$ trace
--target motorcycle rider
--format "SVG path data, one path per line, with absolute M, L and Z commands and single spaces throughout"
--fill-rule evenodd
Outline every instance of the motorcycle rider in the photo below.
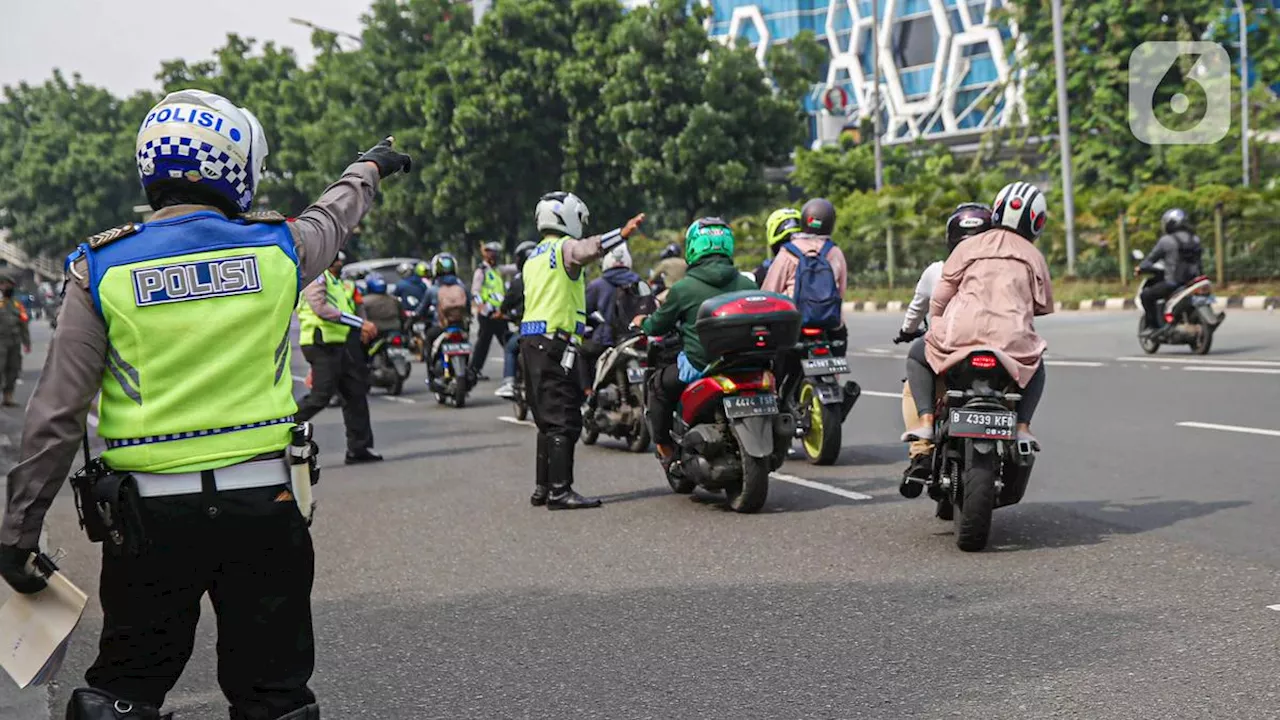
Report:
M 65 716 L 70 720 L 160 720 L 159 709 L 192 655 L 205 591 L 217 612 L 218 678 L 234 719 L 315 720 L 320 713 L 309 687 L 315 652 L 310 604 L 314 554 L 306 519 L 287 491 L 290 481 L 283 461 L 295 409 L 289 372 L 289 332 L 300 287 L 321 275 L 372 203 L 381 179 L 409 167 L 409 159 L 384 141 L 360 157 L 308 208 L 290 222 L 277 213 L 250 213 L 268 146 L 261 126 L 250 112 L 204 90 L 181 90 L 165 96 L 142 121 L 136 142 L 138 174 L 155 215 L 93 236 L 69 257 L 60 326 L 29 405 L 19 462 L 8 474 L 6 511 L 0 536 L 0 574 L 22 594 L 41 591 L 46 581 L 26 568 L 38 545 L 45 517 L 80 448 L 91 403 L 98 394 L 98 434 L 107 441 L 101 462 L 132 479 L 146 542 L 117 550 L 104 541 L 99 592 L 103 612 L 98 657 L 85 674 L 89 687 L 73 690 Z M 217 290 L 196 274 L 221 281 Z
M 921 327 L 928 311 L 934 290 L 942 274 L 945 261 L 936 261 L 928 266 L 921 275 L 895 343 L 910 342 L 923 344 L 924 331 Z M 963 240 L 991 229 L 991 211 L 989 206 L 979 203 L 965 203 L 958 206 L 949 217 L 946 224 L 946 248 L 949 256 Z M 909 466 L 904 472 L 903 483 L 922 483 L 930 479 L 933 447 L 932 441 L 919 439 L 911 442 L 909 449 Z M 917 408 L 909 383 L 904 383 L 902 406 L 905 430 L 909 430 L 918 424 Z M 910 494 L 915 488 L 905 488 L 904 494 Z
M 393 292 L 406 307 L 412 306 L 420 314 L 424 314 L 426 305 L 425 300 L 429 285 L 427 277 L 429 269 L 426 262 L 419 261 L 415 264 L 404 263 L 397 267 L 397 271 L 402 278 L 395 285 Z M 409 303 L 407 298 L 413 298 L 415 302 Z
M 477 337 L 471 361 L 471 370 L 478 379 L 487 380 L 483 369 L 492 341 L 496 336 L 501 346 L 505 346 L 510 334 L 510 329 L 506 319 L 502 317 L 499 309 L 505 293 L 505 285 L 502 272 L 498 264 L 502 246 L 501 242 L 492 241 L 482 244 L 482 263 L 475 269 L 471 287 L 471 292 L 478 324 Z
M 434 364 L 434 344 L 447 328 L 453 326 L 467 330 L 470 313 L 470 296 L 463 281 L 457 277 L 457 263 L 454 257 L 447 252 L 435 255 L 431 262 L 431 274 L 433 281 L 426 298 L 427 307 L 434 308 L 433 324 L 426 333 L 425 342 L 425 352 L 429 368 Z M 430 384 L 430 373 L 425 383 Z
M 517 271 L 509 283 L 500 310 L 501 314 L 507 321 L 519 324 L 523 315 L 525 300 L 524 296 L 523 265 L 537 244 L 531 241 L 523 241 L 515 248 L 514 258 Z M 514 384 L 518 360 L 519 334 L 512 332 L 504 347 L 504 367 L 502 384 L 495 390 L 495 395 L 508 399 L 514 398 Z
M 1156 263 L 1163 262 L 1163 279 L 1147 285 L 1140 294 L 1145 314 L 1143 334 L 1148 337 L 1164 328 L 1160 303 L 1181 287 L 1203 273 L 1201 264 L 1202 252 L 1201 239 L 1193 232 L 1187 213 L 1179 208 L 1172 208 L 1164 213 L 1161 220 L 1162 235 L 1147 257 L 1134 271 L 1134 275 L 1155 270 Z
M 678 328 L 681 333 L 683 347 L 675 363 L 656 370 L 650 379 L 647 416 L 658 457 L 664 468 L 668 467 L 677 455 L 671 436 L 674 411 L 685 386 L 701 377 L 706 367 L 714 358 L 707 357 L 695 328 L 699 309 L 704 301 L 721 294 L 743 290 L 757 289 L 755 283 L 740 273 L 733 265 L 734 236 L 727 222 L 717 217 L 705 217 L 694 221 L 687 229 L 685 239 L 686 276 L 670 288 L 666 298 L 652 315 L 633 318 L 632 325 L 639 325 L 647 335 L 664 335 Z
M 992 229 L 962 242 L 947 259 L 931 299 L 929 329 L 922 343 L 914 343 L 907 357 L 907 376 L 916 405 L 919 426 L 904 433 L 903 442 L 934 439 L 934 391 L 936 375 L 965 360 L 970 352 L 981 349 L 997 349 L 1000 360 L 1023 392 L 1017 410 L 1017 440 L 1039 446 L 1029 426 L 1044 389 L 1045 373 L 1042 358 L 1047 343 L 1036 333 L 1033 318 L 1054 312 L 1051 281 L 1046 260 L 1033 243 L 1040 235 L 1047 219 L 1047 204 L 1042 191 L 1027 182 L 1016 182 L 1002 188 L 992 205 Z
M 538 430 L 535 470 L 536 488 L 529 501 L 535 506 L 545 505 L 549 510 L 592 508 L 601 505 L 600 499 L 583 497 L 573 490 L 574 449 L 581 432 L 583 393 L 577 368 L 577 347 L 585 328 L 586 309 L 584 267 L 626 241 L 645 219 L 643 213 L 632 217 L 624 226 L 594 237 L 582 238 L 590 210 L 577 196 L 563 191 L 544 194 L 535 209 L 535 222 L 542 239 L 525 263 L 523 270 L 526 305 L 521 327 L 520 357 L 530 404 Z
M 379 335 L 390 332 L 400 332 L 402 328 L 402 318 L 400 302 L 394 297 L 387 293 L 387 283 L 379 273 L 373 273 L 365 278 L 366 291 L 363 304 L 366 320 L 374 324 Z
M 634 316 L 651 312 L 652 296 L 649 287 L 632 268 L 632 259 L 628 249 L 625 245 L 614 248 L 601 259 L 602 276 L 589 283 L 586 290 L 587 318 L 598 312 L 604 318 L 604 322 L 596 324 L 589 338 L 584 340 L 581 348 L 584 385 L 587 395 L 591 397 L 596 362 L 606 349 L 613 346 L 618 340 L 614 331 L 626 328 L 626 324 Z M 615 317 L 615 306 L 620 293 L 625 293 L 630 302 L 623 304 L 633 306 L 617 308 L 624 313 L 624 317 Z
M 660 260 L 651 271 L 649 278 L 649 283 L 655 295 L 660 295 L 684 277 L 687 267 L 682 248 L 676 243 L 669 243 L 660 254 Z
M 771 213 L 766 222 L 766 233 L 769 250 L 769 255 L 754 272 L 754 278 L 757 285 L 762 287 L 768 271 L 783 245 L 790 237 L 801 230 L 801 215 L 800 211 L 790 207 L 778 209 Z
M 806 312 L 806 305 L 814 301 L 828 301 L 834 303 L 835 327 L 828 327 L 826 333 L 832 356 L 846 356 L 848 332 L 844 321 L 842 304 L 847 285 L 847 265 L 842 250 L 830 239 L 836 223 L 835 207 L 825 198 L 816 198 L 806 202 L 801 211 L 800 230 L 787 236 L 770 266 L 761 289 L 794 297 L 803 316 Z M 801 267 L 802 256 L 814 258 L 824 251 L 826 247 L 824 259 L 834 279 L 830 297 L 810 298 L 797 287 L 797 272 Z M 781 398 L 791 398 L 802 378 L 800 353 L 793 348 L 780 350 L 777 370 Z

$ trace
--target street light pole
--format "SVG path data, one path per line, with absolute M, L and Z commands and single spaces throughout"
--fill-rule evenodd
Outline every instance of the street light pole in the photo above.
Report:
M 1063 35 L 1063 17 L 1061 0 L 1051 0 L 1056 77 L 1059 135 L 1061 156 L 1067 263 L 1067 276 L 1074 276 L 1076 255 L 1074 217 L 1074 195 L 1072 175 L 1072 160 L 1069 129 L 1069 113 L 1066 80 L 1065 53 Z
M 1242 179 L 1242 186 L 1248 189 L 1250 182 L 1249 127 L 1248 81 L 1247 71 L 1248 59 L 1247 30 L 1247 18 L 1243 0 L 1236 0 L 1236 6 L 1239 17 L 1240 67 L 1241 115 L 1241 126 L 1242 130 L 1241 145 L 1243 174 Z
M 883 171 L 881 141 L 880 114 L 879 102 L 880 98 L 880 76 L 878 31 L 879 17 L 879 0 L 872 0 L 872 54 L 873 76 L 872 101 L 871 105 L 873 116 L 874 179 L 877 192 L 883 188 Z

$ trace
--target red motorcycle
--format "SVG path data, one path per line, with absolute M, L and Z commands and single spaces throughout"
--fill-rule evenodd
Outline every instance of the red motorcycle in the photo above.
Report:
M 780 349 L 794 347 L 799 336 L 801 318 L 792 299 L 775 293 L 751 290 L 724 294 L 702 304 L 695 327 L 707 355 L 716 359 L 704 370 L 704 376 L 685 387 L 678 405 L 672 434 L 678 451 L 666 474 L 673 492 L 689 494 L 697 485 L 714 492 L 725 492 L 730 509 L 743 513 L 758 512 L 767 498 L 769 474 L 783 464 L 797 426 L 792 414 L 780 412 L 773 365 Z M 650 343 L 651 352 L 660 344 Z

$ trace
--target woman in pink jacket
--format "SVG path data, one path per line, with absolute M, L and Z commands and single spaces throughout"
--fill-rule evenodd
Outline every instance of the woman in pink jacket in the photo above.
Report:
M 974 350 L 992 350 L 1023 391 L 1018 408 L 1018 440 L 1038 444 L 1029 426 L 1044 389 L 1045 373 L 1041 358 L 1047 345 L 1035 330 L 1033 317 L 1053 313 L 1052 289 L 1047 262 L 1033 243 L 1039 237 L 1047 220 L 1047 205 L 1043 193 L 1033 185 L 1019 181 L 1003 188 L 992 205 L 993 228 L 960 244 L 947 260 L 931 300 L 929 328 L 923 342 L 914 343 L 907 357 L 908 380 L 922 425 L 905 433 L 903 441 L 932 440 L 934 425 L 933 404 L 935 377 L 962 361 Z

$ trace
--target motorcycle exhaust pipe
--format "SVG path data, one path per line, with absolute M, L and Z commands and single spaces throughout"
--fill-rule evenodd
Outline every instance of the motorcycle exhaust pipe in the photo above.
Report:
M 856 382 L 851 380 L 846 382 L 843 387 L 843 391 L 844 395 L 843 399 L 841 420 L 845 420 L 859 398 L 861 393 L 860 385 Z

